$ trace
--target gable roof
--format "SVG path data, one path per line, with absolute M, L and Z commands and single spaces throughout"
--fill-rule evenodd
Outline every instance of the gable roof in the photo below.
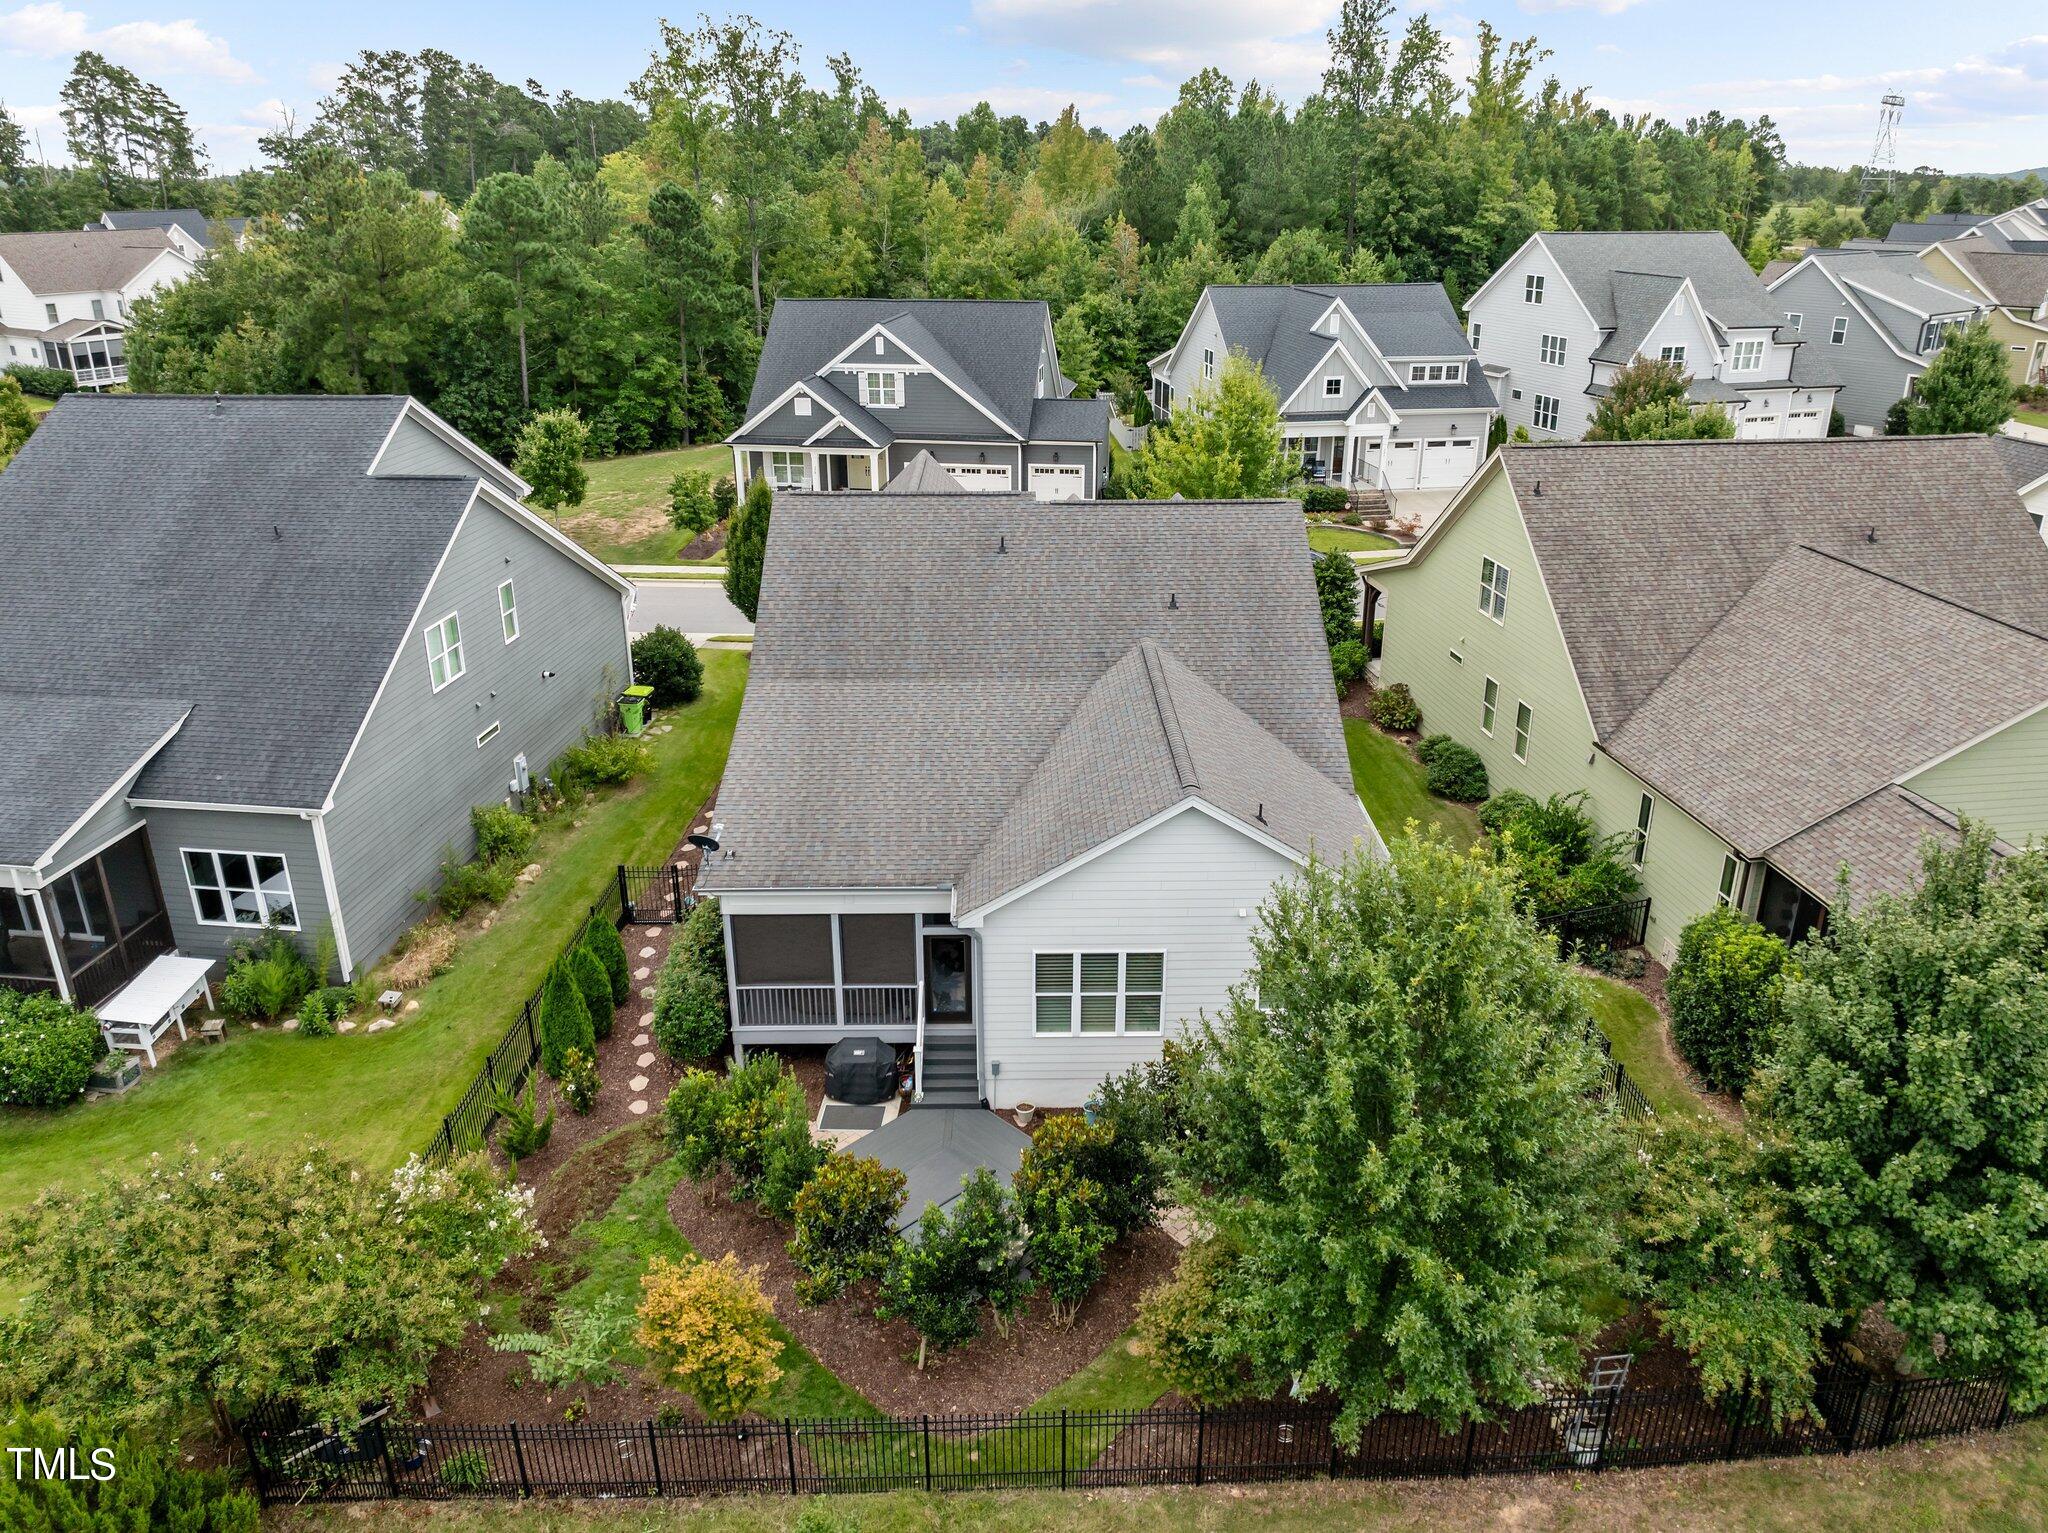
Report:
M 178 228 L 204 249 L 212 249 L 212 230 L 216 224 L 225 230 L 230 239 L 239 238 L 250 222 L 246 217 L 226 217 L 212 221 L 198 208 L 111 210 L 102 214 L 98 227 L 119 231 Z
M 1470 357 L 1470 347 L 1441 283 L 1392 284 L 1212 285 L 1205 290 L 1228 350 L 1240 350 L 1260 366 L 1283 402 L 1289 398 L 1328 354 L 1334 339 L 1311 328 L 1336 304 L 1340 302 L 1385 357 Z
M 96 229 L 76 231 L 0 234 L 0 257 L 37 296 L 119 289 L 167 251 L 186 259 L 162 230 L 117 231 Z
M 885 494 L 960 494 L 965 492 L 963 487 L 927 450 L 922 450 L 882 487 Z
M 138 798 L 294 809 L 320 808 L 449 541 L 478 488 L 479 476 L 401 477 L 367 472 L 407 402 L 401 397 L 193 397 L 71 394 L 61 399 L 0 478 L 0 646 L 18 675 L 89 690 L 113 689 L 190 704 L 189 717 L 137 779 Z
M 1724 329 L 1775 328 L 1784 323 L 1784 314 L 1726 235 L 1718 231 L 1547 231 L 1537 236 L 1602 330 L 1617 331 L 1635 319 L 1649 291 L 1638 280 L 1650 276 L 1689 279 L 1706 313 Z
M 1601 344 L 1593 353 L 1594 359 L 1626 364 L 1633 358 L 1652 329 L 1670 309 L 1686 285 L 1684 277 L 1622 271 L 1610 273 L 1609 284 L 1614 327 L 1607 331 Z
M 1868 249 L 1816 249 L 1808 252 L 1808 259 L 1825 264 L 1826 270 L 1859 289 L 1918 315 L 1941 314 L 1980 308 L 1981 300 L 1935 279 L 1912 251 Z
M 2015 490 L 2023 493 L 2048 479 L 2048 443 L 1999 433 L 1992 436 L 1991 441 L 2012 480 Z
M 1974 248 L 1964 245 L 1942 246 L 1944 253 L 1962 267 L 1996 305 L 2033 311 L 2048 302 L 2048 254 L 2025 253 Z
M 1233 816 L 1251 792 L 1250 820 L 1262 799 L 1275 840 L 1329 826 L 1330 794 L 1350 801 L 1350 779 L 1298 507 L 1294 502 L 1099 502 L 1085 518 L 1021 495 L 872 496 L 850 517 L 843 496 L 778 494 L 764 567 L 754 659 L 719 802 L 729 852 L 706 865 L 706 889 L 916 888 L 963 891 L 1002 890 L 1040 855 L 1005 838 L 1047 823 L 1045 805 L 1068 801 L 1073 782 L 1110 784 L 1107 762 L 1140 762 L 1149 786 L 1112 819 L 1163 794 L 1165 726 L 1135 708 L 1149 640 L 1193 753 L 1197 787 Z M 1216 762 L 1220 753 L 1257 765 L 1273 785 L 1242 789 L 1243 763 Z M 1070 732 L 1085 707 L 1096 724 Z M 1282 772 L 1274 752 L 1299 760 Z
M 30 866 L 41 858 L 94 808 L 105 793 L 141 766 L 179 725 L 188 712 L 185 702 L 144 696 L 0 691 L 0 739 L 8 742 L 0 754 L 0 864 Z
M 819 373 L 876 324 L 885 327 L 996 418 L 989 425 L 989 436 L 1028 434 L 1037 387 L 1038 365 L 1050 326 L 1049 309 L 1039 300 L 920 300 L 784 298 L 775 303 L 744 418 L 750 421 L 780 398 L 796 383 L 823 383 Z M 881 442 L 891 435 L 877 422 Z

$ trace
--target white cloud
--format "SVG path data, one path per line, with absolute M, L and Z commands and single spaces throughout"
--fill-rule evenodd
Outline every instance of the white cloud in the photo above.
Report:
M 1534 15 L 1574 10 L 1585 10 L 1604 15 L 1618 15 L 1644 0 L 1519 0 L 1520 9 Z
M 256 73 L 248 64 L 234 57 L 226 41 L 206 31 L 190 18 L 162 21 L 131 21 L 95 30 L 85 13 L 67 8 L 60 0 L 42 0 L 0 15 L 0 47 L 10 52 L 51 59 L 91 48 L 113 61 L 145 73 L 202 75 L 234 82 L 254 81 Z
M 1143 67 L 1147 77 L 1180 79 L 1213 64 L 1240 81 L 1255 78 L 1265 85 L 1290 93 L 1316 88 L 1327 60 L 1323 31 L 1336 20 L 1340 0 L 1274 0 L 1256 8 L 1237 0 L 975 0 L 973 13 L 980 30 L 996 39 Z
M 305 72 L 306 81 L 312 88 L 323 93 L 332 92 L 339 84 L 348 66 L 332 61 L 319 61 L 308 66 Z
M 893 97 L 889 105 L 909 112 L 915 122 L 953 119 L 985 100 L 1000 115 L 1018 115 L 1032 121 L 1053 121 L 1070 104 L 1075 105 L 1088 125 L 1119 129 L 1139 120 L 1149 122 L 1165 108 L 1132 109 L 1110 94 L 1021 86 L 996 86 L 988 89 Z

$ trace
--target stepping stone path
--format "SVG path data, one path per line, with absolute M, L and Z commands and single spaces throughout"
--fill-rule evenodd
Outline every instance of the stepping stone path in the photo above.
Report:
M 651 1028 L 654 1020 L 653 1012 L 649 1011 L 641 1016 L 639 1025 L 644 1029 Z M 644 1038 L 636 1039 L 636 1042 L 645 1042 Z
M 643 1069 L 652 1066 L 656 1057 L 652 1050 L 639 1054 L 636 1060 L 636 1065 Z
M 631 1041 L 634 1047 L 644 1047 L 650 1042 L 650 1038 L 647 1033 L 643 1032 L 635 1035 Z
M 648 1077 L 644 1075 L 636 1075 L 628 1081 L 628 1089 L 636 1094 L 645 1091 L 649 1083 Z
M 649 1109 L 649 1103 L 643 1099 L 637 1099 L 629 1103 L 629 1112 L 637 1116 L 644 1115 Z
M 651 946 L 644 946 L 639 951 L 638 957 L 645 959 L 652 958 L 655 954 L 655 948 Z
M 654 987 L 650 986 L 644 986 L 639 993 L 641 998 L 650 1001 L 654 999 L 655 993 Z M 642 970 L 640 975 L 635 977 L 645 977 L 646 971 Z

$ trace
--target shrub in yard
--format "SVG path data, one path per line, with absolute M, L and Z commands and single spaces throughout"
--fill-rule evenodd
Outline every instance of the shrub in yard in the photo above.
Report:
M 225 973 L 216 992 L 223 1013 L 239 1020 L 275 1020 L 297 1005 L 318 981 L 302 953 L 286 934 L 273 926 L 258 937 L 235 945 L 230 952 Z
M 683 964 L 692 972 L 713 978 L 723 983 L 726 977 L 726 962 L 722 913 L 716 896 L 699 897 L 689 909 L 671 952 L 671 961 Z M 674 954 L 679 949 L 683 955 L 679 960 Z
M 1218 1241 L 1208 1240 L 1186 1249 L 1174 1279 L 1147 1292 L 1139 1303 L 1135 1328 L 1155 1371 L 1178 1392 L 1201 1405 L 1221 1404 L 1244 1395 L 1248 1386 L 1229 1346 L 1230 1328 L 1223 1315 L 1220 1279 L 1230 1257 Z
M 654 1009 L 653 1035 L 666 1054 L 677 1062 L 707 1058 L 715 1053 L 726 1036 L 724 983 L 696 975 L 677 976 L 666 966 L 658 988 Z
M 903 1318 L 920 1336 L 918 1367 L 923 1368 L 930 1347 L 944 1351 L 972 1340 L 980 1331 L 982 1308 L 990 1308 L 1003 1326 L 1028 1298 L 1030 1284 L 1021 1260 L 1022 1234 L 1012 1203 L 990 1171 L 983 1167 L 968 1178 L 951 1212 L 929 1204 L 911 1235 L 896 1243 L 882 1280 L 877 1315 L 882 1319 Z
M 744 1268 L 730 1251 L 716 1261 L 696 1260 L 681 1264 L 656 1256 L 643 1276 L 636 1340 L 646 1351 L 659 1381 L 688 1393 L 709 1421 L 729 1421 L 760 1402 L 783 1374 L 776 1361 L 783 1345 L 774 1328 L 772 1307 L 759 1286 L 760 1267 Z
M 1156 1209 L 1148 1192 L 1156 1192 L 1144 1146 L 1120 1142 L 1119 1131 L 1106 1120 L 1091 1124 L 1080 1115 L 1060 1114 L 1048 1116 L 1026 1150 L 1014 1181 L 1019 1200 L 1041 1185 L 1057 1190 L 1075 1181 L 1093 1184 L 1096 1211 L 1117 1236 L 1129 1233 L 1149 1223 Z
M 1056 1323 L 1070 1326 L 1086 1296 L 1101 1276 L 1104 1253 L 1117 1237 L 1107 1220 L 1105 1191 L 1100 1183 L 1080 1173 L 1080 1162 L 1087 1157 L 1065 1149 L 1034 1161 L 1035 1143 L 1016 1175 L 1012 1186 L 1024 1232 L 1024 1256 L 1033 1280 L 1047 1295 Z M 1045 1126 L 1080 1120 L 1055 1116 Z M 1100 1148 L 1106 1149 L 1110 1135 L 1100 1135 Z
M 1349 507 L 1349 493 L 1341 486 L 1308 484 L 1300 492 L 1305 515 L 1330 515 L 1347 511 Z
M 717 477 L 712 486 L 714 525 L 729 517 L 737 504 L 738 494 L 736 481 L 733 475 L 725 474 Z
M 518 869 L 512 862 L 465 861 L 458 858 L 451 847 L 444 847 L 440 883 L 432 898 L 444 916 L 451 920 L 457 920 L 477 904 L 499 904 L 508 896 L 516 881 Z
M 66 370 L 15 363 L 5 369 L 6 374 L 16 380 L 24 393 L 55 399 L 75 390 L 77 386 L 74 376 Z
M 550 966 L 542 987 L 539 1018 L 542 1065 L 549 1075 L 559 1078 L 566 1055 L 572 1049 L 580 1049 L 588 1053 L 594 1051 L 595 1036 L 588 1007 L 567 962 L 558 959 Z
M 669 521 L 677 530 L 694 534 L 700 533 L 711 527 L 717 519 L 714 504 L 711 475 L 701 470 L 686 470 L 674 476 L 669 485 Z
M 1674 1042 L 1712 1088 L 1739 1095 L 1747 1085 L 1777 1024 L 1790 953 L 1786 942 L 1729 906 L 1717 905 L 1688 923 L 1681 933 L 1666 989 Z
M 570 1049 L 565 1057 L 563 1071 L 558 1083 L 561 1092 L 573 1111 L 580 1115 L 588 1112 L 594 1104 L 601 1087 L 601 1077 L 595 1060 L 580 1049 Z
M 83 1093 L 96 1062 L 108 1052 L 95 1016 L 46 993 L 24 993 L 0 986 L 0 1104 L 41 1107 L 72 1101 Z
M 552 1105 L 544 1116 L 537 1116 L 537 1076 L 531 1076 L 524 1095 L 499 1087 L 493 1097 L 493 1108 L 500 1120 L 499 1147 L 512 1160 L 517 1161 L 535 1153 L 550 1141 L 554 1119 Z
M 590 1018 L 593 1042 L 608 1036 L 613 1024 L 614 1008 L 611 979 L 603 964 L 587 945 L 579 944 L 564 957 Z
M 797 1197 L 831 1153 L 831 1146 L 814 1139 L 810 1130 L 811 1116 L 806 1095 L 794 1076 L 784 1077 L 771 1104 L 774 1115 L 767 1133 L 767 1146 L 759 1196 L 763 1206 L 780 1218 L 791 1218 Z
M 81 1429 L 69 1427 L 48 1413 L 23 1410 L 0 1420 L 0 1459 L 10 1470 L 0 1481 L 0 1526 L 10 1530 L 63 1530 L 67 1533 L 125 1533 L 132 1529 L 169 1529 L 179 1533 L 259 1533 L 257 1499 L 225 1471 L 185 1469 L 174 1448 L 104 1431 L 89 1422 Z M 36 1452 L 50 1462 L 69 1451 L 76 1458 L 63 1461 L 78 1477 L 31 1472 Z
M 526 1354 L 533 1379 L 554 1390 L 578 1384 L 600 1387 L 614 1381 L 618 1375 L 617 1354 L 636 1324 L 632 1308 L 623 1296 L 609 1295 L 585 1307 L 565 1306 L 555 1312 L 549 1331 L 508 1333 L 489 1338 L 492 1351 Z
M 685 1174 L 699 1178 L 715 1169 L 721 1157 L 720 1123 L 724 1109 L 724 1083 L 718 1076 L 701 1068 L 686 1069 L 664 1103 L 664 1133 Z
M 1331 649 L 1330 654 L 1333 675 L 1336 686 L 1340 693 L 1364 678 L 1367 672 L 1368 656 L 1364 646 L 1353 639 L 1340 642 Z
M 853 1283 L 880 1276 L 887 1264 L 906 1187 L 904 1172 L 866 1157 L 840 1153 L 829 1155 L 793 1200 L 794 1236 L 786 1248 L 802 1274 L 795 1283 L 798 1300 L 805 1305 L 825 1303 Z
M 703 665 L 693 643 L 679 630 L 664 625 L 656 627 L 633 641 L 631 648 L 633 676 L 637 682 L 654 688 L 652 702 L 658 707 L 680 706 L 694 701 L 702 692 Z
M 1163 1191 L 1167 1162 L 1174 1148 L 1193 1131 L 1182 1110 L 1181 1085 L 1200 1057 L 1193 1042 L 1169 1037 L 1163 1040 L 1159 1059 L 1138 1062 L 1119 1074 L 1106 1078 L 1096 1090 L 1098 1122 L 1111 1129 L 1111 1168 L 1102 1173 L 1129 1211 L 1119 1228 L 1125 1232 L 1151 1224 L 1156 1217 Z
M 788 1118 L 791 1092 L 801 1104 L 802 1088 L 784 1072 L 780 1058 L 772 1053 L 759 1052 L 727 1076 L 718 1133 L 721 1161 L 734 1178 L 733 1198 L 747 1201 L 760 1196 L 772 1154 L 778 1143 L 776 1131 Z
M 301 1002 L 298 1010 L 299 1032 L 302 1036 L 330 1036 L 336 1032 L 340 1021 L 354 1008 L 356 997 L 352 986 L 325 986 L 308 993 Z
M 624 1005 L 631 997 L 631 980 L 630 965 L 618 927 L 609 919 L 599 918 L 592 921 L 584 938 L 584 944 L 599 961 L 608 977 L 613 1006 Z
M 1488 775 L 1483 761 L 1475 751 L 1446 735 L 1439 734 L 1427 737 L 1418 744 L 1417 753 L 1424 766 L 1427 785 L 1432 794 L 1457 802 L 1474 803 L 1487 799 L 1489 788 Z
M 1514 789 L 1496 796 L 1480 810 L 1481 824 L 1496 841 L 1502 860 L 1511 867 L 1521 891 L 1519 903 L 1540 923 L 1549 923 L 1568 912 L 1612 911 L 1640 896 L 1640 880 L 1630 857 L 1631 840 L 1626 832 L 1603 837 L 1585 807 L 1584 792 L 1552 796 L 1540 802 Z M 1582 918 L 1580 936 L 1589 941 L 1603 940 L 1609 934 L 1586 926 Z
M 1358 607 L 1360 578 L 1356 564 L 1342 551 L 1333 550 L 1317 556 L 1313 562 L 1313 571 L 1327 644 L 1333 649 L 1339 644 L 1360 638 Z
M 1368 716 L 1375 725 L 1385 731 L 1396 732 L 1419 730 L 1422 720 L 1421 711 L 1406 683 L 1397 682 L 1374 691 L 1368 704 Z
M 475 840 L 475 859 L 486 864 L 510 860 L 523 861 L 534 844 L 539 830 L 531 819 L 504 804 L 474 806 L 470 817 Z
M 587 793 L 598 788 L 622 784 L 646 769 L 650 757 L 645 742 L 623 735 L 588 735 L 579 744 L 569 747 L 550 764 L 549 775 L 565 793 Z
M 472 1448 L 458 1451 L 442 1462 L 438 1474 L 441 1483 L 452 1490 L 477 1491 L 489 1483 L 490 1475 L 488 1460 L 480 1450 Z

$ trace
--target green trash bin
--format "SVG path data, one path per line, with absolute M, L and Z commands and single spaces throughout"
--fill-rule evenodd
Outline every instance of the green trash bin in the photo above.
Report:
M 637 737 L 643 733 L 651 707 L 653 687 L 644 685 L 636 685 L 625 690 L 619 698 L 622 724 L 627 735 Z

